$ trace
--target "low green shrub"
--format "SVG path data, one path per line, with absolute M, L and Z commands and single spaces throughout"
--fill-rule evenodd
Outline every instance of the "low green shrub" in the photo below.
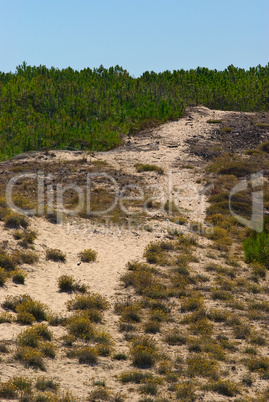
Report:
M 155 333 L 160 332 L 160 323 L 158 321 L 154 321 L 150 320 L 144 324 L 144 332 L 150 334 L 157 334 Z
M 119 401 L 119 402 L 123 401 L 123 399 L 115 397 L 115 399 L 112 397 L 111 392 L 104 387 L 103 386 L 99 386 L 99 387 L 90 392 L 89 397 L 88 395 L 87 401 L 91 402 L 102 401 Z
M 163 168 L 159 167 L 160 166 L 149 164 L 136 164 L 135 166 L 137 170 L 138 173 L 145 172 L 156 172 L 160 174 L 164 174 L 164 172 Z
M 260 376 L 265 379 L 269 379 L 269 358 L 265 356 L 260 356 L 262 357 L 253 357 L 247 361 L 247 366 L 251 372 L 255 372 L 259 373 Z
M 197 354 L 198 355 L 188 357 L 187 360 L 187 374 L 192 377 L 198 376 L 205 377 L 211 377 L 216 374 L 217 370 L 217 364 L 215 360 L 209 359 L 203 355 Z
M 10 213 L 6 215 L 4 219 L 5 225 L 5 226 L 9 228 L 13 228 L 18 229 L 22 227 L 22 228 L 26 229 L 29 225 L 29 220 L 26 216 L 20 215 L 14 212 L 10 212 Z
M 4 353 L 3 354 L 9 353 L 9 350 L 6 344 L 7 343 L 1 342 L 0 343 L 0 353 Z
M 164 341 L 170 345 L 172 346 L 177 345 L 183 345 L 187 343 L 187 337 L 184 335 L 180 333 L 179 333 L 177 329 L 173 329 L 165 334 L 165 336 Z
M 54 344 L 49 342 L 45 342 L 41 348 L 41 350 L 45 357 L 47 357 L 53 359 L 56 357 L 56 349 Z
M 22 271 L 18 270 L 14 272 L 13 276 L 12 281 L 17 284 L 24 284 L 25 282 L 26 273 L 25 273 Z
M 13 322 L 14 319 L 13 318 L 12 314 L 11 314 L 4 312 L 5 313 L 0 313 L 0 324 L 5 323 L 9 323 Z
M 248 238 L 244 240 L 243 245 L 245 260 L 247 263 L 256 262 L 263 264 L 268 268 L 269 268 L 269 233 L 265 232 L 261 232 L 263 233 L 256 233 L 251 237 Z
M 0 287 L 3 287 L 7 279 L 7 275 L 6 271 L 2 268 L 0 266 Z
M 137 323 L 141 322 L 141 317 L 140 313 L 141 311 L 141 307 L 140 305 L 136 303 L 137 304 L 131 304 L 123 308 L 121 314 L 122 320 L 129 322 L 133 322 Z
M 41 369 L 39 370 L 46 371 L 42 352 L 36 349 L 29 347 L 19 347 L 16 352 L 15 355 L 15 359 L 20 361 L 21 362 L 26 366 L 30 366 L 31 367 Z
M 46 252 L 46 258 L 47 260 L 51 260 L 57 262 L 61 262 L 65 263 L 66 261 L 66 255 L 61 250 L 57 249 L 48 249 Z
M 59 290 L 63 292 L 75 292 L 86 293 L 87 289 L 87 285 L 83 285 L 75 281 L 75 278 L 72 276 L 66 275 L 62 275 L 58 280 L 58 282 Z
M 17 340 L 18 345 L 23 346 L 28 346 L 34 348 L 40 347 L 39 346 L 42 341 L 51 341 L 52 337 L 52 333 L 51 332 L 45 324 L 38 324 L 23 331 L 18 335 Z
M 14 383 L 12 379 L 11 379 L 6 382 L 1 382 L 0 385 L 0 397 L 4 399 L 17 399 L 18 395 L 18 390 Z
M 265 142 L 261 144 L 260 143 L 259 149 L 264 152 L 269 153 L 269 141 L 267 141 Z M 265 124 L 266 127 L 268 127 L 268 124 Z
M 109 305 L 108 304 L 107 300 L 101 295 L 92 293 L 93 294 L 78 295 L 73 299 L 68 302 L 67 305 L 69 310 L 81 310 L 92 309 L 94 308 L 102 311 L 107 309 Z
M 117 354 L 113 355 L 113 359 L 116 360 L 127 360 L 128 357 L 127 356 L 125 353 L 115 353 Z
M 24 264 L 32 265 L 38 261 L 38 259 L 39 259 L 37 254 L 31 251 L 16 251 L 12 256 L 14 262 L 19 265 Z
M 46 313 L 47 307 L 39 301 L 35 301 L 29 297 L 28 297 L 20 301 L 16 306 L 15 310 L 17 313 L 17 321 L 21 323 L 28 324 L 27 319 L 31 320 L 31 316 L 33 319 L 32 323 L 34 320 L 39 321 L 46 321 L 47 319 L 47 311 Z
M 68 319 L 68 329 L 70 334 L 75 336 L 76 337 L 88 340 L 94 339 L 95 333 L 95 329 L 90 319 L 86 317 L 76 315 L 75 317 L 72 317 Z
M 140 386 L 139 388 L 139 392 L 143 394 L 152 395 L 157 395 L 158 389 L 158 387 L 156 383 L 152 382 L 148 382 L 145 384 Z
M 196 293 L 195 293 L 191 295 L 183 299 L 182 298 L 181 307 L 181 312 L 189 312 L 201 309 L 202 307 L 203 309 L 203 299 L 200 294 Z
M 14 260 L 11 256 L 6 253 L 6 251 L 0 248 L 0 267 L 6 270 L 7 271 L 12 271 L 15 269 L 16 265 L 15 261 Z
M 59 387 L 59 383 L 55 382 L 52 378 L 48 378 L 43 376 L 41 377 L 40 377 L 36 380 L 35 387 L 39 390 L 43 392 L 48 390 L 51 391 L 55 392 L 57 391 Z
M 96 260 L 97 256 L 97 252 L 91 249 L 86 249 L 78 255 L 82 262 L 87 262 L 85 263 L 94 262 Z
M 98 352 L 96 348 L 86 346 L 79 349 L 76 353 L 77 356 L 80 364 L 87 364 L 92 365 L 97 363 L 98 361 Z
M 239 388 L 237 384 L 231 381 L 227 380 L 219 380 L 213 384 L 209 386 L 209 389 L 221 395 L 227 396 L 228 397 L 232 397 L 236 396 L 239 392 Z
M 156 380 L 156 376 L 155 378 L 152 373 L 143 371 L 133 370 L 135 371 L 124 372 L 120 374 L 119 380 L 123 383 L 133 383 L 137 384 L 144 383 L 149 381 Z
M 178 400 L 188 402 L 193 402 L 196 400 L 195 389 L 193 384 L 189 382 L 183 382 L 185 383 L 178 384 L 178 386 L 176 388 L 176 396 Z
M 151 338 L 145 337 L 137 337 L 132 341 L 131 350 L 130 349 L 132 360 L 134 365 L 138 367 L 150 367 L 154 366 L 155 363 L 158 358 L 158 353 L 157 349 L 156 344 Z

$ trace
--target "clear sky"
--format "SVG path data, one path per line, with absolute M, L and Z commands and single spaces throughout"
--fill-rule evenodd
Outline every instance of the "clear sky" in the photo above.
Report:
M 231 64 L 245 69 L 260 64 L 264 66 L 269 62 L 269 0 L 114 0 L 0 0 L 0 71 L 15 72 L 16 66 L 25 61 L 29 65 L 43 65 L 61 68 L 71 67 L 78 70 L 88 67 L 93 68 L 102 65 L 107 68 L 118 64 L 128 70 L 131 75 L 138 76 L 148 70 L 158 72 L 166 70 L 195 68 L 198 66 L 221 70 Z

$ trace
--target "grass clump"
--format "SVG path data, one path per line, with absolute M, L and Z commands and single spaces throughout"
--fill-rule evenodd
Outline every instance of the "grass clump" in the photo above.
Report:
M 229 397 L 233 397 L 237 395 L 240 392 L 237 384 L 231 381 L 227 380 L 218 380 L 218 381 L 209 386 L 208 388 L 214 392 L 219 393 L 217 394 L 223 395 Z
M 16 264 L 20 264 L 18 265 L 25 264 L 32 265 L 38 261 L 38 259 L 39 259 L 37 254 L 31 251 L 16 251 L 13 255 L 13 260 L 15 263 Z
M 42 352 L 38 350 L 31 347 L 19 347 L 16 352 L 15 355 L 15 359 L 21 362 L 27 367 L 31 367 L 39 369 L 43 371 L 45 371 L 45 365 Z
M 109 305 L 107 301 L 104 297 L 99 294 L 95 294 L 91 293 L 93 294 L 78 295 L 73 299 L 69 301 L 68 300 L 67 306 L 69 310 L 80 310 L 95 309 L 100 310 L 102 311 L 107 309 Z
M 0 343 L 0 353 L 4 353 L 3 354 L 9 353 L 9 350 L 6 344 L 7 343 L 1 342 Z
M 29 247 L 28 246 L 33 244 L 37 237 L 37 232 L 30 230 L 15 230 L 13 234 L 13 237 L 17 240 L 19 240 L 19 245 L 25 248 Z
M 211 294 L 211 296 L 213 300 L 217 300 L 228 301 L 233 299 L 233 295 L 228 291 L 225 291 L 221 289 L 212 289 Z
M 143 394 L 152 395 L 157 395 L 158 389 L 158 387 L 156 383 L 152 382 L 147 382 L 147 383 L 140 386 L 139 388 L 139 392 Z
M 143 336 L 135 338 L 132 342 L 131 349 L 130 351 L 132 359 L 133 364 L 138 367 L 150 367 L 154 366 L 155 363 L 158 358 L 158 352 L 156 347 L 156 343 L 150 338 L 145 336 Z
M 144 328 L 144 332 L 148 334 L 157 334 L 155 333 L 160 332 L 160 323 L 156 321 L 149 320 L 149 321 L 145 323 Z
M 104 388 L 101 386 L 99 386 L 99 387 L 90 392 L 89 396 L 87 400 L 87 401 L 91 402 L 100 401 L 111 401 L 111 392 L 105 388 Z M 122 400 L 120 399 L 119 399 L 120 401 Z M 115 400 L 114 398 L 113 400 Z
M 262 357 L 253 357 L 247 361 L 247 365 L 248 369 L 252 372 L 256 372 L 264 379 L 269 379 L 269 358 L 264 356 L 260 356 Z
M 87 262 L 85 263 L 94 262 L 96 260 L 97 256 L 97 252 L 91 249 L 85 249 L 83 252 L 79 253 L 79 258 L 80 258 L 82 262 Z
M 94 339 L 95 333 L 95 328 L 91 320 L 88 318 L 82 315 L 81 316 L 75 315 L 68 320 L 68 324 L 67 324 L 70 335 L 72 335 L 76 337 L 76 338 L 80 338 L 86 340 L 90 340 Z
M 248 238 L 244 240 L 243 245 L 245 260 L 247 263 L 256 262 L 263 264 L 268 268 L 269 268 L 269 233 L 265 232 L 261 232 L 263 233 L 257 233 L 251 237 Z
M 133 383 L 137 384 L 144 383 L 150 381 L 152 381 L 154 378 L 156 381 L 156 377 L 154 377 L 152 373 L 141 371 L 136 370 L 128 372 L 123 372 L 120 376 L 119 378 L 120 382 L 125 383 Z
M 133 286 L 136 292 L 140 295 L 146 296 L 152 298 L 152 299 L 165 298 L 167 294 L 165 285 L 159 282 L 156 277 L 157 269 L 151 268 L 148 264 L 134 263 L 128 265 L 129 272 L 121 276 L 121 281 L 126 285 L 124 287 Z
M 24 284 L 25 282 L 26 273 L 20 270 L 18 270 L 14 272 L 13 276 L 12 281 L 17 284 Z
M 160 242 L 152 243 L 149 244 L 146 249 L 144 255 L 147 260 L 148 264 L 157 264 L 162 266 L 169 265 L 170 265 L 170 261 L 169 252 L 173 251 L 175 247 L 173 242 L 161 241 Z
M 22 295 L 20 296 L 7 296 L 3 303 L 2 302 L 2 307 L 7 310 L 10 310 L 17 313 L 17 321 L 24 324 L 31 324 L 35 321 L 42 321 L 47 319 L 47 312 L 46 314 L 47 307 L 43 304 L 37 301 L 35 301 L 28 295 Z
M 26 229 L 29 225 L 29 219 L 25 216 L 18 214 L 14 212 L 11 212 L 4 217 L 5 226 L 8 228 L 17 229 L 22 228 Z
M 169 332 L 166 333 L 164 340 L 167 343 L 172 346 L 179 345 L 183 345 L 187 343 L 187 338 L 186 336 L 179 333 L 178 330 L 174 329 Z
M 46 311 L 47 309 L 45 305 L 38 301 L 35 301 L 28 296 L 26 294 L 26 297 L 23 297 L 21 301 L 16 306 L 15 310 L 17 313 L 17 321 L 23 324 L 30 324 L 35 321 L 46 321 L 47 319 L 47 313 Z
M 93 365 L 97 364 L 98 360 L 98 352 L 96 348 L 88 346 L 87 346 L 77 349 L 74 355 L 77 357 L 80 364 L 84 364 Z
M 267 141 L 265 142 L 261 144 L 260 143 L 259 149 L 264 152 L 269 153 L 269 141 Z M 266 124 L 265 125 L 268 129 L 268 124 Z M 262 124 L 261 122 L 260 124 Z
M 16 264 L 14 260 L 11 256 L 6 253 L 6 251 L 0 248 L 0 267 L 4 269 L 9 272 L 14 270 L 16 266 Z
M 138 323 L 141 322 L 141 317 L 140 315 L 141 307 L 140 305 L 136 303 L 137 304 L 132 304 L 125 306 L 121 312 L 121 316 L 123 321 L 130 322 Z
M 263 278 L 263 280 L 266 276 L 267 270 L 266 266 L 260 263 L 255 261 L 250 264 L 252 269 L 253 274 L 255 278 Z
M 203 299 L 200 294 L 192 294 L 192 295 L 183 299 L 181 305 L 181 313 L 194 311 L 197 310 L 201 310 L 199 309 L 203 308 Z
M 59 383 L 55 382 L 52 378 L 48 378 L 43 376 L 37 379 L 35 385 L 36 389 L 43 392 L 48 390 L 56 393 L 59 387 Z
M 51 341 L 52 339 L 52 334 L 51 332 L 45 324 L 39 324 L 25 330 L 18 335 L 17 341 L 18 345 L 23 346 L 27 346 L 32 347 L 34 348 L 39 347 L 41 341 Z
M 46 252 L 46 258 L 47 260 L 51 260 L 57 262 L 61 262 L 65 263 L 66 261 L 66 255 L 61 250 L 57 249 L 48 249 Z
M 189 382 L 185 382 L 180 384 L 176 387 L 176 396 L 178 400 L 183 401 L 189 402 L 193 402 L 196 400 L 195 389 L 193 384 Z
M 18 390 L 14 383 L 12 379 L 6 382 L 1 382 L 0 385 L 0 397 L 4 399 L 17 399 L 18 395 Z
M 187 358 L 187 374 L 192 377 L 198 376 L 205 377 L 211 377 L 215 375 L 217 371 L 217 366 L 218 368 L 216 361 L 199 354 L 200 355 L 192 356 Z
M 128 358 L 126 354 L 124 353 L 117 353 L 113 355 L 113 360 L 127 360 Z
M 135 166 L 138 173 L 145 172 L 156 172 L 160 174 L 164 174 L 164 169 L 156 165 L 152 164 L 136 164 Z
M 0 397 L 4 399 L 15 399 L 19 398 L 20 401 L 28 401 L 31 396 L 32 392 L 32 381 L 24 377 L 20 376 L 16 377 L 14 377 L 7 381 L 8 382 L 0 383 Z
M 215 161 L 208 167 L 208 171 L 212 173 L 216 173 L 220 175 L 225 175 L 230 176 L 232 175 L 236 177 L 243 177 L 255 173 L 259 169 L 259 165 L 257 163 L 244 158 L 227 156 L 226 154 L 215 159 Z
M 0 324 L 5 323 L 9 323 L 13 322 L 14 319 L 13 318 L 12 314 L 11 314 L 4 312 L 5 313 L 1 313 L 0 316 Z
M 221 124 L 222 122 L 222 120 L 214 119 L 211 119 L 207 120 L 207 123 L 210 124 Z
M 81 285 L 80 283 L 76 282 L 74 277 L 72 276 L 66 275 L 62 275 L 58 280 L 58 286 L 60 291 L 65 292 L 73 292 L 86 293 L 87 291 L 87 286 L 85 285 Z
M 7 275 L 6 271 L 2 268 L 0 266 L 0 287 L 3 287 L 7 279 Z

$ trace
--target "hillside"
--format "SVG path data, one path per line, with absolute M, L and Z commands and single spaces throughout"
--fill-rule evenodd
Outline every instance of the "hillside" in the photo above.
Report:
M 126 135 L 130 135 L 182 117 L 187 106 L 203 105 L 212 109 L 261 112 L 269 110 L 269 65 L 264 67 L 260 66 L 246 70 L 230 66 L 223 71 L 211 70 L 199 67 L 194 70 L 183 70 L 167 71 L 158 74 L 146 71 L 141 77 L 134 78 L 121 67 L 117 66 L 106 69 L 102 66 L 93 70 L 89 68 L 79 71 L 69 68 L 60 70 L 43 66 L 28 66 L 25 62 L 17 68 L 15 73 L 0 73 L 0 160 L 5 160 L 20 153 L 36 150 L 59 149 L 105 151 L 119 146 Z
M 251 179 L 250 175 L 263 170 L 266 184 L 268 170 L 269 112 L 251 112 L 211 110 L 201 105 L 186 108 L 185 117 L 122 138 L 120 147 L 106 152 L 47 150 L 23 154 L 1 163 L 0 180 L 1 202 L 0 267 L 0 370 L 1 374 L 0 399 L 39 401 L 193 401 L 267 401 L 269 397 L 268 321 L 269 303 L 268 271 L 269 259 L 265 243 L 263 261 L 258 262 L 243 253 L 243 241 L 255 238 L 255 233 L 231 215 L 228 201 L 230 191 L 244 178 Z M 44 175 L 45 202 L 63 186 L 76 185 L 62 193 L 62 203 L 57 214 L 55 197 L 52 211 L 46 206 L 43 213 L 26 218 L 11 211 L 4 198 L 7 184 L 11 178 L 22 174 L 33 173 L 40 176 L 21 178 L 13 188 L 15 204 L 21 208 L 37 207 L 37 177 Z M 248 187 L 232 197 L 231 209 L 247 219 L 251 219 L 251 194 Z M 85 194 L 88 176 L 93 179 L 90 215 L 85 203 L 79 204 L 78 187 Z M 269 204 L 269 192 L 264 185 L 265 210 Z M 115 199 L 116 183 L 121 191 L 113 208 L 109 209 Z M 77 207 L 77 214 L 71 213 Z

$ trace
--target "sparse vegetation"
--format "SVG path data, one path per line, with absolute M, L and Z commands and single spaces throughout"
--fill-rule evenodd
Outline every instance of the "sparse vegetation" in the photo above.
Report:
M 155 165 L 147 164 L 137 164 L 135 165 L 137 172 L 155 172 L 160 174 L 164 174 L 164 170 L 160 167 Z
M 269 267 L 269 233 L 263 232 L 262 233 L 258 233 L 246 239 L 245 240 L 243 244 L 245 256 L 245 259 L 247 263 L 253 262 L 257 262 L 263 264 L 267 267 Z
M 147 337 L 137 337 L 139 338 L 135 338 L 132 342 L 131 350 L 131 354 L 132 360 L 134 365 L 138 367 L 153 367 L 158 357 L 158 352 L 155 344 L 152 339 L 151 339 Z
M 76 279 L 72 276 L 66 275 L 62 275 L 58 280 L 58 282 L 59 290 L 63 292 L 73 292 L 86 293 L 87 291 L 87 286 L 79 283 L 74 280 Z
M 66 261 L 66 256 L 61 250 L 57 249 L 48 249 L 46 252 L 46 258 L 47 260 L 51 260 L 57 262 L 61 262 L 65 263 Z
M 61 370 L 57 375 L 57 382 L 51 378 L 51 367 L 58 367 L 58 359 L 72 367 L 77 367 L 78 391 L 82 395 L 80 378 L 86 369 L 92 374 L 83 383 L 83 396 L 89 400 L 110 400 L 139 399 L 143 401 L 161 401 L 233 398 L 237 401 L 268 401 L 267 381 L 269 377 L 267 315 L 269 311 L 268 289 L 267 238 L 269 221 L 268 216 L 264 215 L 264 232 L 256 234 L 231 215 L 229 200 L 233 211 L 247 219 L 251 219 L 251 188 L 229 197 L 231 190 L 244 178 L 249 180 L 252 173 L 263 170 L 266 177 L 268 170 L 267 117 L 266 113 L 244 116 L 241 122 L 251 121 L 251 130 L 258 133 L 243 144 L 244 136 L 227 112 L 221 121 L 217 111 L 207 123 L 217 126 L 206 128 L 215 135 L 197 142 L 206 156 L 197 163 L 191 158 L 178 159 L 173 167 L 185 169 L 183 173 L 196 183 L 207 189 L 206 222 L 200 223 L 192 215 L 193 205 L 180 209 L 176 202 L 169 199 L 164 205 L 164 211 L 153 218 L 140 215 L 134 217 L 135 224 L 143 224 L 145 238 L 158 239 L 146 245 L 140 260 L 128 263 L 125 272 L 121 274 L 121 287 L 116 288 L 110 305 L 104 295 L 95 293 L 93 276 L 98 276 L 94 265 L 82 264 L 96 261 L 97 252 L 87 248 L 92 242 L 82 242 L 73 255 L 66 249 L 68 258 L 62 250 L 44 248 L 52 246 L 49 240 L 35 242 L 38 234 L 29 227 L 31 221 L 37 227 L 42 218 L 38 216 L 25 221 L 7 207 L 4 199 L 0 198 L 0 221 L 7 237 L 0 245 L 0 284 L 3 294 L 11 294 L 2 300 L 0 319 L 4 331 L 20 330 L 15 343 L 12 339 L 0 343 L 0 359 L 3 366 L 12 366 L 12 372 L 16 373 L 25 368 L 47 371 L 48 377 L 37 377 L 27 370 L 29 377 L 13 378 L 0 384 L 0 400 L 6 395 L 14 399 L 39 401 L 50 400 L 75 401 L 71 394 L 61 394 Z M 58 155 L 46 150 L 36 162 L 8 162 L 5 177 L 11 172 L 35 171 L 38 166 L 66 186 L 76 174 L 79 186 L 84 183 L 81 172 L 107 172 L 124 186 L 134 177 L 138 184 L 157 179 L 157 175 L 166 173 L 160 166 L 148 164 L 133 165 L 132 173 L 98 159 L 94 153 L 74 154 L 75 161 L 51 159 Z M 39 293 L 38 285 L 42 277 L 43 263 L 60 274 L 41 288 L 48 291 L 49 303 L 53 303 L 58 284 L 58 301 L 55 312 L 28 295 L 18 295 L 19 290 L 25 288 L 31 295 Z M 34 208 L 32 196 L 37 191 L 31 184 L 18 182 L 14 199 L 21 207 Z M 104 189 L 96 188 L 92 193 L 91 207 L 99 211 L 111 203 L 112 198 Z M 113 138 L 108 135 L 109 128 L 101 139 L 106 138 L 107 143 L 99 144 L 97 131 L 91 141 L 82 145 L 86 149 L 110 147 L 117 135 L 114 129 Z M 78 219 L 83 228 L 85 217 L 89 226 L 98 227 L 98 218 L 82 209 Z M 78 203 L 78 196 L 69 190 L 63 195 L 66 208 L 74 208 Z M 101 219 L 102 223 L 111 218 L 113 223 L 128 223 L 117 207 L 112 214 Z M 123 394 L 116 394 L 107 385 L 116 371 Z M 148 143 L 158 149 L 158 135 L 147 129 L 146 135 L 152 139 Z M 93 284 L 91 290 L 78 279 L 86 277 L 89 271 Z M 265 212 L 269 207 L 269 191 L 263 187 Z M 81 132 L 80 137 L 71 139 L 79 149 L 86 134 Z M 160 204 L 149 200 L 149 206 L 153 214 Z M 140 245 L 144 238 L 140 233 L 133 231 Z M 77 266 L 70 275 L 70 264 L 77 259 Z M 237 133 L 239 146 L 231 152 Z M 56 232 L 58 227 L 46 222 L 46 226 Z M 50 216 L 52 222 L 57 222 L 57 211 Z M 54 262 L 65 262 L 67 257 L 70 263 L 65 267 Z M 37 266 L 19 266 L 23 264 L 36 264 L 38 257 L 40 262 Z M 154 228 L 157 221 L 161 229 L 160 235 Z M 27 271 L 28 276 L 25 287 L 21 286 Z M 205 151 L 203 141 L 212 143 Z M 188 124 L 193 125 L 191 108 Z M 134 168 L 139 172 L 152 172 L 147 174 L 134 174 Z M 70 143 L 71 135 L 67 133 L 65 140 Z M 114 329 L 120 332 L 112 338 Z M 23 191 L 27 194 L 26 198 L 19 193 Z M 112 289 L 103 291 L 111 295 Z M 138 208 L 136 201 L 131 207 Z M 191 138 L 188 149 L 192 149 Z M 131 133 L 138 129 L 133 126 Z
M 87 263 L 96 261 L 97 256 L 97 252 L 91 249 L 87 249 L 85 250 L 79 254 L 79 258 L 80 258 L 82 262 L 87 262 Z

